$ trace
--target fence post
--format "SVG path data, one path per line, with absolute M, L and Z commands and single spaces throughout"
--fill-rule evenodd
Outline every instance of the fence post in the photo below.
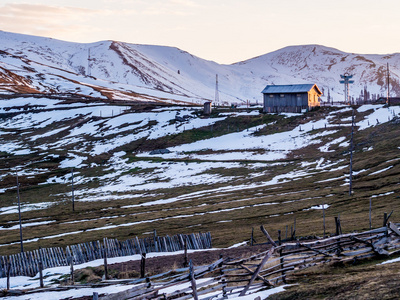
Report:
M 284 258 L 281 256 L 283 256 L 282 253 L 282 249 L 280 249 L 279 252 L 280 259 L 281 269 L 284 269 Z M 286 280 L 285 273 L 286 272 L 282 271 L 282 280 L 284 284 L 286 284 Z
M 369 207 L 369 221 L 370 231 L 372 228 L 372 215 L 371 217 L 372 213 L 372 198 L 370 198 Z
M 107 255 L 108 257 L 107 252 L 107 248 L 105 243 L 103 248 L 104 256 L 104 277 L 106 281 L 108 278 L 108 266 Z
M 193 298 L 194 300 L 198 300 L 198 298 L 196 282 L 195 280 L 193 267 L 192 260 L 190 260 L 189 265 L 189 279 L 191 282 L 191 286 L 193 293 Z
M 141 253 L 141 259 L 140 270 L 141 278 L 144 278 L 145 276 L 145 267 L 146 253 Z
M 75 209 L 75 204 L 74 189 L 74 170 L 72 167 L 71 172 L 71 178 L 72 176 L 71 183 L 71 187 L 72 203 L 72 210 L 74 213 Z
M 278 230 L 278 245 L 281 245 L 281 230 Z
M 159 252 L 157 238 L 157 234 L 156 229 L 153 230 L 154 234 L 154 238 L 155 252 Z
M 73 261 L 73 257 L 71 254 L 70 259 L 70 266 L 71 280 L 71 284 L 74 285 L 74 270 Z
M 296 217 L 294 217 L 293 233 L 292 236 L 293 240 L 296 240 Z
M 39 260 L 38 265 L 39 269 L 40 281 L 40 288 L 43 288 L 44 287 L 43 278 L 43 265 L 41 252 L 39 250 Z M 41 249 L 41 247 L 38 248 Z
M 227 287 L 226 279 L 224 278 L 222 278 L 222 293 L 223 293 L 222 295 L 223 299 L 227 299 L 228 298 L 227 295 L 226 287 Z
M 43 278 L 43 260 L 42 253 L 41 249 L 43 248 L 39 247 L 39 258 L 38 265 L 40 280 L 40 288 L 43 288 L 44 287 Z
M 21 253 L 25 252 L 24 251 L 23 246 L 23 244 L 22 227 L 21 214 L 20 193 L 19 188 L 20 186 L 18 178 L 18 173 L 16 174 L 17 184 L 17 190 L 18 208 L 19 225 L 20 237 L 20 243 Z
M 338 217 L 335 217 L 336 232 L 336 236 L 340 235 L 340 231 L 339 227 L 340 225 L 339 221 L 340 222 Z
M 323 204 L 323 238 L 326 238 L 326 230 L 325 215 L 325 204 Z
M 251 246 L 253 246 L 254 236 L 254 229 L 252 226 L 251 239 Z
M 384 212 L 383 222 L 383 226 L 384 228 L 387 224 L 387 221 L 388 217 L 387 216 L 387 212 Z
M 10 280 L 11 268 L 11 264 L 9 259 L 9 255 L 7 258 L 7 268 L 6 272 L 7 278 L 7 290 L 10 290 Z
M 97 292 L 93 292 L 93 298 L 91 299 L 96 300 L 100 299 L 98 297 L 98 293 Z
M 183 264 L 185 268 L 188 266 L 188 258 L 187 247 L 188 249 L 187 244 L 187 237 L 185 234 L 184 241 L 184 264 Z

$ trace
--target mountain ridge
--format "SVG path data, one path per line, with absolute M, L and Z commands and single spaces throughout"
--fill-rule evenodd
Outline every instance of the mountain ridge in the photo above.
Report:
M 350 88 L 350 94 L 355 101 L 374 100 L 386 94 L 386 65 L 390 64 L 391 96 L 400 95 L 400 54 L 365 54 L 347 53 L 334 48 L 316 44 L 289 46 L 243 61 L 227 65 L 200 58 L 176 47 L 126 43 L 110 40 L 91 43 L 77 43 L 47 38 L 0 31 L 0 40 L 2 44 L 0 91 L 4 93 L 22 92 L 21 85 L 28 90 L 35 90 L 39 93 L 57 93 L 68 92 L 93 97 L 141 101 L 162 101 L 172 103 L 201 103 L 215 100 L 216 74 L 219 80 L 218 91 L 221 101 L 227 104 L 234 102 L 262 102 L 261 90 L 268 84 L 316 83 L 324 93 L 322 101 L 343 101 L 343 87 L 339 82 L 341 74 L 352 74 L 355 82 Z M 7 75 L 5 71 L 12 72 L 13 76 Z M 14 77 L 19 79 L 12 83 Z

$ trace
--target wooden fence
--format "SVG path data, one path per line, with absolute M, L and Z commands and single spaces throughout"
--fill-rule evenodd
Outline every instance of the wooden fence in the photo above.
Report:
M 192 267 L 170 271 L 143 279 L 109 280 L 103 281 L 103 283 L 121 283 L 137 284 L 137 286 L 119 293 L 101 296 L 98 298 L 104 300 L 127 299 L 176 299 L 180 300 L 191 299 L 198 299 L 201 295 L 203 300 L 222 299 L 234 294 L 241 296 L 247 295 L 262 288 L 271 288 L 286 282 L 286 277 L 293 273 L 308 267 L 331 262 L 342 262 L 360 260 L 380 256 L 390 256 L 400 252 L 400 235 L 399 224 L 389 223 L 386 226 L 360 233 L 344 234 L 308 242 L 287 242 L 280 245 L 273 241 L 266 230 L 261 227 L 271 246 L 266 246 L 267 250 L 259 254 L 253 256 L 232 260 L 221 259 L 208 266 Z M 184 283 L 186 287 L 181 288 Z
M 88 242 L 75 245 L 67 246 L 65 250 L 60 247 L 48 248 L 44 248 L 6 256 L 0 256 L 0 277 L 6 277 L 8 271 L 11 276 L 35 276 L 39 271 L 39 264 L 41 263 L 43 269 L 61 266 L 67 266 L 71 264 L 71 259 L 74 264 L 79 264 L 106 257 L 110 258 L 153 252 L 171 252 L 185 249 L 185 240 L 187 244 L 187 249 L 207 249 L 212 247 L 211 233 L 195 233 L 187 235 L 180 234 L 173 236 L 158 237 L 155 233 L 153 237 L 141 239 L 135 238 L 124 241 L 119 241 L 115 239 L 104 238 L 102 243 L 99 241 Z

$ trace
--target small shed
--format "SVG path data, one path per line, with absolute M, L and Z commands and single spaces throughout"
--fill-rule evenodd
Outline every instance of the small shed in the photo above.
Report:
M 204 112 L 203 110 L 204 115 L 210 115 L 211 113 L 212 107 L 212 103 L 209 101 L 205 102 L 204 103 Z
M 291 112 L 299 113 L 305 110 L 309 110 L 320 105 L 319 97 L 323 94 L 322 93 L 316 84 L 297 84 L 293 85 L 267 85 L 263 91 L 263 111 L 272 113 Z

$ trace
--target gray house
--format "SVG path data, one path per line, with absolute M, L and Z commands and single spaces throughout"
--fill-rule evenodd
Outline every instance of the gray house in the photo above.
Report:
M 316 84 L 298 84 L 294 85 L 267 85 L 263 91 L 263 111 L 266 112 L 278 113 L 283 112 L 301 112 L 305 110 L 309 110 L 316 106 L 320 106 L 319 98 L 322 94 L 322 93 Z

